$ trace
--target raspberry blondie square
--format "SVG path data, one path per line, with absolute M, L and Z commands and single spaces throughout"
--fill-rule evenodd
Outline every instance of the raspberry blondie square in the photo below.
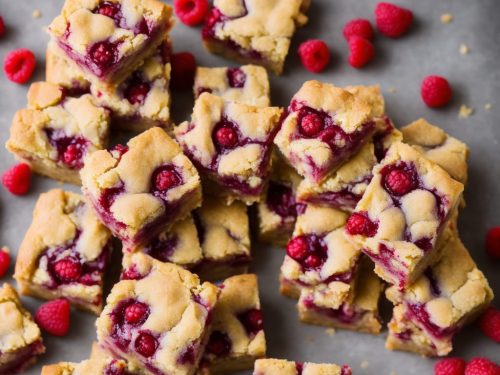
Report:
M 292 234 L 298 214 L 303 213 L 305 205 L 296 201 L 295 195 L 297 187 L 302 179 L 289 164 L 275 151 L 272 158 L 272 169 L 268 185 L 264 194 L 264 198 L 257 204 L 258 234 L 260 241 L 282 246 L 286 245 Z
M 398 142 L 391 146 L 382 162 L 374 168 L 374 176 L 346 226 L 346 234 L 375 262 L 375 272 L 383 279 L 403 289 L 419 277 L 427 267 L 438 259 L 440 255 L 436 245 L 442 232 L 460 200 L 464 185 L 452 179 L 442 168 L 427 159 L 411 146 Z
M 341 366 L 333 364 L 318 364 L 307 362 L 303 363 L 276 359 L 260 359 L 255 362 L 255 365 L 253 375 L 319 375 L 317 374 L 326 375 L 352 375 L 352 369 L 347 365 L 343 365 Z
M 115 285 L 107 299 L 107 303 L 103 312 L 96 322 L 98 343 L 116 358 L 124 359 L 139 373 L 152 373 L 160 375 L 173 374 L 194 375 L 208 339 L 213 312 L 219 293 L 217 287 L 209 283 L 201 284 L 197 276 L 174 264 L 160 262 L 142 253 L 125 254 L 122 280 Z
M 211 375 L 227 373 L 252 369 L 256 359 L 265 357 L 266 349 L 266 344 L 263 326 L 263 316 L 260 304 L 257 276 L 252 274 L 231 277 L 225 280 L 219 287 L 221 291 L 218 303 L 215 309 L 212 332 L 206 348 L 197 375 Z
M 170 100 L 169 86 L 171 69 L 170 60 L 170 43 L 167 39 L 160 45 L 152 56 L 147 58 L 142 66 L 137 69 L 123 82 L 116 86 L 106 88 L 90 84 L 79 69 L 70 64 L 65 57 L 58 55 L 52 41 L 47 49 L 46 74 L 47 81 L 60 85 L 70 92 L 91 92 L 99 105 L 110 110 L 113 126 L 122 130 L 137 131 L 143 131 L 154 126 L 167 127 L 170 123 Z
M 36 362 L 38 356 L 45 352 L 45 348 L 39 327 L 33 320 L 30 314 L 22 305 L 16 290 L 9 284 L 5 283 L 0 290 L 0 315 L 2 318 L 0 325 L 0 374 L 13 374 L 21 372 Z
M 102 311 L 103 297 L 103 278 L 112 251 L 111 234 L 99 220 L 82 195 L 55 189 L 40 195 L 34 210 L 32 223 L 25 236 L 18 251 L 14 277 L 18 282 L 21 294 L 47 299 L 64 297 L 77 307 L 98 314 Z
M 45 82 L 38 82 L 31 85 L 28 92 L 28 108 L 17 111 L 14 117 L 10 131 L 10 137 L 6 144 L 7 150 L 31 166 L 34 171 L 55 179 L 76 184 L 80 184 L 79 170 L 83 167 L 85 157 L 91 152 L 105 148 L 108 142 L 109 124 L 109 113 L 106 109 L 99 107 L 91 95 L 85 95 L 78 97 L 73 97 L 63 87 Z
M 61 362 L 57 364 L 47 365 L 42 368 L 41 375 L 133 375 L 137 373 L 132 370 L 126 361 L 120 359 L 116 359 L 102 349 L 98 344 L 93 342 L 90 358 L 79 363 L 67 362 Z
M 225 67 L 217 68 L 197 67 L 193 89 L 195 98 L 199 97 L 204 91 L 219 96 L 228 101 L 235 101 L 259 107 L 270 107 L 270 90 L 267 72 L 263 67 L 252 65 L 246 65 L 235 68 L 229 68 Z
M 299 214 L 292 238 L 287 245 L 285 258 L 281 267 L 280 280 L 280 291 L 284 296 L 299 299 L 301 289 L 321 285 L 327 285 L 332 298 L 331 302 L 338 305 L 345 301 L 354 286 L 357 264 L 362 252 L 360 248 L 351 244 L 347 239 L 344 232 L 344 226 L 348 218 L 347 214 L 337 209 L 308 205 L 303 214 Z
M 230 276 L 247 272 L 251 260 L 249 220 L 246 206 L 240 202 L 234 202 L 228 205 L 218 199 L 205 198 L 202 207 L 193 212 L 204 259 L 194 268 L 194 272 L 198 274 L 202 280 L 221 280 Z
M 308 22 L 305 13 L 309 6 L 310 0 L 214 0 L 214 7 L 206 20 L 202 33 L 204 44 L 209 51 L 240 62 L 262 65 L 278 75 L 282 73 L 285 60 L 289 50 L 291 40 L 297 27 L 304 26 Z
M 54 44 L 67 59 L 84 72 L 85 76 L 95 84 L 114 85 L 121 83 L 151 55 L 162 42 L 173 24 L 171 7 L 158 0 L 66 0 L 60 15 L 53 20 L 48 29 Z
M 131 139 L 126 146 L 119 145 L 109 151 L 104 150 L 95 152 L 88 157 L 81 172 L 84 194 L 88 197 L 101 220 L 123 243 L 125 250 L 148 242 L 164 230 L 171 227 L 176 221 L 184 218 L 201 203 L 201 189 L 199 176 L 194 166 L 182 152 L 179 146 L 160 128 L 154 127 Z
M 383 284 L 379 278 L 374 274 L 372 262 L 364 256 L 359 262 L 356 278 L 357 278 L 354 288 L 351 289 L 346 299 L 339 305 L 337 301 L 337 291 L 334 284 L 323 284 L 310 288 L 302 288 L 298 305 L 299 316 L 302 323 L 312 324 L 329 327 L 339 328 L 374 334 L 380 333 L 381 327 L 381 321 L 378 310 L 379 300 L 383 290 Z
M 358 96 L 354 95 L 343 89 L 317 81 L 307 81 L 294 96 L 288 108 L 287 114 L 275 139 L 275 143 L 290 164 L 296 169 L 299 174 L 315 183 L 319 183 L 331 174 L 360 149 L 362 145 L 368 141 L 375 130 L 375 122 L 371 119 L 371 107 Z
M 191 122 L 185 122 L 174 129 L 175 136 L 186 154 L 198 168 L 200 172 L 209 178 L 210 182 L 207 188 L 211 194 L 224 197 L 230 203 L 237 199 L 249 204 L 259 201 L 269 174 L 273 139 L 278 130 L 282 109 L 273 107 L 261 108 L 235 102 L 227 102 L 217 96 L 208 93 L 204 93 L 196 100 Z
M 444 246 L 443 254 L 439 262 L 426 269 L 423 275 L 404 291 L 399 291 L 394 285 L 385 291 L 388 299 L 396 305 L 393 317 L 389 325 L 389 335 L 385 346 L 390 349 L 410 351 L 429 356 L 443 356 L 452 351 L 452 340 L 456 333 L 465 325 L 476 318 L 489 304 L 493 298 L 493 294 L 484 275 L 477 267 L 455 231 L 452 237 Z

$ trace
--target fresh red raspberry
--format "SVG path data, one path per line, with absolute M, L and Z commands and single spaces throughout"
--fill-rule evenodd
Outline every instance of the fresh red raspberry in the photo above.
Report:
M 7 54 L 4 60 L 4 71 L 6 75 L 9 80 L 16 83 L 23 84 L 27 82 L 31 77 L 35 69 L 36 65 L 36 59 L 34 53 L 27 49 L 17 49 Z
M 182 90 L 185 89 L 191 89 L 193 85 L 194 80 L 194 76 L 196 68 L 196 63 L 195 58 L 192 53 L 186 52 L 180 52 L 172 55 L 171 63 L 172 71 L 172 75 L 171 84 L 174 89 Z
M 71 258 L 65 258 L 58 261 L 54 264 L 54 270 L 58 277 L 62 280 L 68 282 L 77 280 L 80 277 L 82 269 L 81 264 L 77 261 Z
M 496 364 L 488 359 L 483 357 L 477 357 L 470 360 L 465 369 L 465 375 L 500 375 L 500 367 Z
M 407 32 L 413 23 L 413 13 L 409 10 L 391 3 L 380 2 L 376 5 L 375 12 L 376 24 L 379 31 L 385 36 L 393 38 L 398 38 Z
M 500 226 L 498 226 L 489 229 L 486 236 L 486 248 L 487 252 L 492 258 L 496 259 L 500 259 Z
M 374 36 L 373 28 L 369 20 L 365 19 L 353 19 L 346 24 L 343 29 L 343 35 L 347 42 L 353 36 L 357 36 L 372 41 Z
M 144 304 L 139 302 L 135 302 L 128 306 L 126 308 L 124 313 L 125 319 L 129 324 L 136 324 L 145 320 L 146 314 L 148 314 L 148 309 L 147 305 Z
M 175 13 L 181 21 L 185 24 L 189 26 L 194 26 L 200 24 L 205 18 L 209 10 L 209 4 L 208 0 L 174 0 L 174 7 Z
M 303 117 L 300 124 L 300 129 L 303 134 L 307 136 L 312 137 L 316 135 L 323 129 L 324 125 L 323 119 L 317 114 L 311 113 Z
M 3 173 L 2 178 L 2 183 L 9 192 L 16 195 L 23 195 L 27 193 L 30 187 L 31 183 L 31 169 L 29 165 L 24 163 L 20 163 L 12 167 Z
M 244 324 L 247 330 L 252 333 L 256 333 L 261 330 L 263 329 L 263 315 L 261 310 L 257 309 L 250 309 L 245 315 Z
M 353 213 L 349 218 L 346 224 L 346 230 L 348 234 L 353 235 L 361 235 L 369 237 L 373 237 L 376 233 L 378 228 L 376 224 L 369 219 L 366 214 L 362 213 Z
M 40 327 L 45 331 L 55 336 L 64 336 L 68 333 L 70 325 L 70 304 L 68 300 L 64 298 L 59 298 L 42 304 L 38 309 L 35 315 L 35 320 Z
M 324 41 L 316 39 L 312 39 L 304 42 L 299 45 L 298 52 L 299 56 L 304 67 L 311 72 L 315 73 L 319 73 L 324 70 L 329 63 L 331 58 L 329 49 L 327 45 Z
M 400 196 L 404 195 L 413 190 L 414 186 L 414 180 L 410 174 L 403 170 L 398 169 L 394 169 L 385 176 L 384 181 L 385 186 L 389 191 L 395 195 Z
M 479 321 L 479 325 L 484 334 L 490 338 L 497 343 L 500 343 L 500 310 L 493 307 L 489 307 L 482 316 Z
M 155 185 L 158 190 L 163 191 L 167 190 L 172 187 L 178 184 L 179 182 L 177 175 L 173 171 L 169 170 L 162 170 L 156 177 L 155 181 Z
M 461 358 L 445 358 L 436 363 L 434 367 L 434 375 L 464 375 L 464 372 L 466 364 L 465 360 Z
M 82 148 L 76 145 L 69 145 L 65 151 L 64 150 L 63 156 L 62 158 L 65 164 L 76 167 L 81 161 L 82 153 Z
M 295 260 L 301 260 L 305 258 L 307 254 L 308 250 L 308 245 L 307 240 L 303 237 L 298 237 L 291 239 L 288 243 L 286 249 L 288 255 Z
M 127 100 L 132 104 L 143 104 L 150 90 L 150 84 L 145 82 L 142 82 L 127 88 L 125 91 L 124 95 Z
M 366 65 L 370 61 L 374 58 L 375 54 L 375 49 L 372 43 L 368 40 L 364 38 L 356 36 L 352 36 L 348 41 L 349 51 L 348 61 L 351 66 L 355 68 L 360 68 Z
M 145 357 L 151 357 L 155 352 L 157 348 L 158 344 L 157 340 L 150 334 L 145 332 L 141 332 L 135 341 L 135 348 L 137 352 Z
M 314 268 L 318 267 L 322 264 L 322 260 L 319 255 L 313 254 L 309 254 L 304 261 L 305 265 L 309 268 Z
M 4 277 L 8 270 L 10 266 L 10 262 L 11 260 L 9 252 L 10 251 L 6 248 L 4 247 L 0 249 L 0 278 Z
M 3 18 L 0 15 L 0 37 L 2 37 L 5 33 L 5 26 Z
M 218 144 L 224 147 L 229 148 L 233 147 L 237 143 L 238 139 L 238 137 L 236 133 L 232 128 L 228 127 L 220 127 L 216 132 L 215 137 Z
M 438 107 L 444 106 L 449 103 L 452 97 L 452 91 L 448 81 L 444 78 L 439 76 L 428 76 L 423 79 L 421 86 L 421 96 L 423 100 L 426 105 L 433 108 Z

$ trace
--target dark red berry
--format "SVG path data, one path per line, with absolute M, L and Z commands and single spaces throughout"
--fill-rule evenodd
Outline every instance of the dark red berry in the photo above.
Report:
M 304 263 L 308 268 L 315 268 L 320 266 L 323 262 L 322 258 L 316 254 L 310 254 L 305 258 Z
M 324 126 L 324 122 L 322 118 L 316 114 L 312 113 L 304 116 L 300 123 L 300 129 L 302 134 L 309 137 L 314 137 L 322 130 Z
M 106 68 L 110 66 L 115 62 L 116 56 L 116 50 L 113 44 L 106 41 L 102 41 L 104 42 L 99 42 L 93 45 L 90 51 L 91 58 L 98 66 L 102 68 Z
M 158 341 L 150 334 L 145 332 L 141 332 L 138 336 L 135 341 L 135 348 L 138 353 L 145 357 L 151 357 L 155 353 L 158 346 Z
M 288 242 L 286 250 L 288 255 L 295 260 L 299 261 L 304 259 L 306 256 L 308 252 L 308 243 L 306 239 L 302 236 L 300 236 L 292 239 Z
M 131 86 L 126 89 L 124 95 L 127 100 L 132 104 L 143 104 L 150 90 L 150 84 L 145 82 L 142 82 Z
M 500 375 L 500 366 L 486 358 L 482 357 L 477 357 L 470 360 L 465 369 L 465 375 Z
M 256 334 L 263 329 L 263 315 L 261 310 L 257 309 L 252 309 L 240 315 L 240 319 L 246 330 L 250 334 Z
M 171 82 L 172 88 L 180 90 L 187 89 L 191 89 L 193 85 L 195 70 L 196 72 L 196 62 L 193 54 L 186 52 L 182 52 L 180 53 L 172 54 L 171 62 L 172 76 Z
M 0 278 L 4 277 L 8 270 L 10 266 L 11 259 L 10 257 L 9 250 L 6 248 L 1 248 L 0 251 Z
M 0 39 L 5 33 L 5 26 L 3 18 L 0 15 Z
M 245 73 L 242 69 L 238 68 L 229 68 L 227 71 L 227 75 L 229 86 L 233 88 L 243 88 L 245 84 L 246 80 L 246 75 Z
M 209 4 L 208 0 L 174 0 L 174 9 L 175 13 L 181 21 L 185 24 L 189 26 L 194 26 L 200 24 L 205 18 L 209 10 Z
M 36 59 L 34 53 L 27 49 L 18 49 L 8 53 L 4 60 L 4 71 L 8 79 L 13 82 L 21 84 L 26 83 L 31 77 L 35 69 L 36 65 Z
M 155 185 L 156 189 L 160 191 L 164 191 L 169 189 L 174 186 L 178 185 L 179 181 L 179 179 L 177 175 L 174 171 L 166 169 L 164 169 L 157 174 L 155 180 Z
M 217 143 L 221 146 L 228 148 L 234 147 L 238 141 L 238 137 L 234 129 L 233 129 L 229 127 L 224 126 L 219 128 L 216 132 L 215 137 Z
M 371 41 L 373 40 L 374 34 L 373 28 L 369 20 L 365 19 L 353 19 L 346 24 L 343 29 L 343 35 L 347 42 L 353 36 L 357 36 Z
M 76 145 L 69 145 L 64 152 L 63 156 L 62 158 L 64 163 L 70 166 L 77 166 L 82 163 L 81 162 L 82 154 L 82 148 Z
M 77 280 L 80 276 L 82 271 L 81 264 L 77 261 L 71 258 L 65 258 L 58 261 L 54 264 L 54 271 L 60 280 L 68 282 Z
M 55 336 L 64 336 L 68 333 L 70 326 L 70 304 L 68 300 L 64 298 L 53 300 L 43 304 L 39 307 L 35 315 L 35 321 L 43 330 Z
M 218 331 L 214 331 L 211 335 L 209 341 L 207 345 L 207 352 L 213 354 L 217 356 L 223 356 L 229 354 L 231 347 L 231 342 L 229 338 L 225 333 Z
M 496 259 L 500 259 L 500 227 L 493 227 L 488 230 L 486 237 L 486 248 L 487 252 L 492 258 Z
M 348 61 L 351 66 L 355 68 L 360 68 L 366 65 L 370 61 L 374 58 L 375 54 L 375 49 L 372 43 L 368 40 L 364 38 L 356 36 L 352 36 L 348 42 L 349 48 L 349 52 Z
M 394 195 L 399 196 L 405 195 L 414 189 L 414 179 L 412 175 L 408 172 L 404 170 L 398 169 L 394 169 L 384 176 L 384 184 L 386 188 L 390 192 Z
M 422 99 L 427 106 L 434 108 L 440 107 L 444 106 L 450 102 L 452 97 L 452 90 L 450 86 L 448 81 L 443 77 L 437 76 L 428 76 L 423 79 L 421 86 L 421 95 Z
M 436 363 L 434 367 L 434 375 L 464 375 L 466 363 L 462 358 L 445 358 Z
M 120 9 L 118 3 L 114 3 L 107 1 L 104 2 L 100 4 L 95 12 L 102 15 L 112 18 L 114 18 L 118 13 Z
M 29 165 L 24 163 L 20 163 L 12 167 L 3 173 L 2 178 L 2 183 L 7 190 L 13 194 L 18 195 L 22 195 L 26 194 L 29 190 L 31 183 L 31 169 Z
M 353 235 L 361 235 L 369 237 L 373 237 L 376 233 L 378 228 L 376 224 L 369 219 L 366 214 L 362 213 L 353 213 L 349 218 L 346 224 L 346 230 L 348 234 Z
M 483 333 L 497 343 L 500 343 L 500 310 L 493 307 L 489 307 L 482 316 L 479 321 L 479 325 Z
M 316 39 L 311 39 L 313 40 L 308 40 L 300 44 L 298 51 L 299 56 L 304 67 L 308 70 L 314 73 L 319 73 L 325 69 L 329 63 L 331 58 L 329 49 L 327 45 L 324 41 Z
M 385 36 L 393 38 L 398 38 L 407 32 L 413 23 L 413 13 L 409 10 L 391 3 L 380 2 L 376 5 L 375 12 L 376 24 L 379 31 Z
M 146 319 L 149 310 L 148 306 L 144 304 L 139 302 L 135 302 L 125 308 L 124 316 L 127 323 L 132 324 L 136 324 L 142 322 Z

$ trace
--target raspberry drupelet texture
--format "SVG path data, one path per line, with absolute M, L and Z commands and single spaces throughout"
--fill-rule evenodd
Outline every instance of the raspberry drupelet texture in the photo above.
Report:
M 483 357 L 477 357 L 470 360 L 465 369 L 465 375 L 500 375 L 500 366 L 488 359 Z
M 327 45 L 324 41 L 316 39 L 312 39 L 304 42 L 299 46 L 298 53 L 302 63 L 305 68 L 310 71 L 314 73 L 320 73 L 326 68 L 330 61 L 330 53 L 329 49 Z
M 356 36 L 361 37 L 370 41 L 372 41 L 374 37 L 374 33 L 373 28 L 369 20 L 365 19 L 354 19 L 348 22 L 347 22 L 343 29 L 343 35 L 347 42 L 351 37 Z
M 377 29 L 384 35 L 391 38 L 397 38 L 405 34 L 410 28 L 413 22 L 413 13 L 409 10 L 391 3 L 381 2 L 376 5 L 375 14 Z
M 349 55 L 348 60 L 350 65 L 355 68 L 361 68 L 364 66 L 375 57 L 375 49 L 373 45 L 369 40 L 359 36 L 353 36 L 348 40 L 349 50 Z
M 422 99 L 426 105 L 432 108 L 436 108 L 445 106 L 451 101 L 452 95 L 452 91 L 451 87 L 449 83 L 444 77 L 438 76 L 428 76 L 423 79 L 421 86 L 421 95 Z
M 445 358 L 436 363 L 434 367 L 434 375 L 463 375 L 465 370 L 466 363 L 464 359 L 460 358 Z
M 500 343 L 500 311 L 494 307 L 489 307 L 486 311 L 482 316 L 479 322 L 479 325 L 483 333 L 497 343 Z
M 4 71 L 6 75 L 9 80 L 16 83 L 23 84 L 27 82 L 31 77 L 35 69 L 36 65 L 36 60 L 35 56 L 31 50 L 25 49 L 17 49 L 7 54 L 4 60 Z
M 31 183 L 31 169 L 28 165 L 24 163 L 20 163 L 12 167 L 3 173 L 2 178 L 2 183 L 6 189 L 10 192 L 15 195 L 22 195 L 26 194 L 29 190 Z
M 64 336 L 68 333 L 70 326 L 70 304 L 68 300 L 64 298 L 53 300 L 43 304 L 39 307 L 35 315 L 35 320 L 42 329 L 52 335 L 57 336 Z
M 185 24 L 189 26 L 194 26 L 200 24 L 204 19 L 208 12 L 209 8 L 209 4 L 208 0 L 174 0 L 174 9 L 175 13 L 180 20 Z
M 4 247 L 0 249 L 0 278 L 4 277 L 8 270 L 10 266 L 11 258 L 8 249 Z

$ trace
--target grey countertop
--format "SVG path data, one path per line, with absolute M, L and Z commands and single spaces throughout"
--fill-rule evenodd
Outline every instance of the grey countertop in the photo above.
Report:
M 460 218 L 461 237 L 488 278 L 496 294 L 500 294 L 500 263 L 489 260 L 484 251 L 484 236 L 489 227 L 500 224 L 500 99 L 500 47 L 500 2 L 496 0 L 407 0 L 398 2 L 413 10 L 416 18 L 414 26 L 407 36 L 398 40 L 391 40 L 378 36 L 376 40 L 377 58 L 363 70 L 352 69 L 347 63 L 347 47 L 341 32 L 346 21 L 359 17 L 373 19 L 374 0 L 313 0 L 309 25 L 297 32 L 283 77 L 272 77 L 273 104 L 285 105 L 304 80 L 315 78 L 339 85 L 380 83 L 385 94 L 388 112 L 399 127 L 420 117 L 424 117 L 467 143 L 471 149 L 470 166 L 470 182 L 465 194 L 467 205 Z M 356 374 L 431 374 L 434 361 L 406 353 L 390 352 L 384 349 L 385 331 L 378 337 L 338 330 L 334 335 L 328 335 L 323 328 L 298 323 L 295 302 L 279 296 L 277 279 L 283 251 L 255 244 L 253 269 L 259 275 L 264 312 L 269 356 L 304 361 L 349 363 Z M 7 24 L 7 35 L 0 40 L 0 61 L 12 49 L 22 47 L 32 49 L 37 56 L 38 66 L 34 80 L 43 80 L 44 52 L 48 37 L 42 30 L 58 12 L 63 2 L 54 0 L 0 0 L 0 12 Z M 25 197 L 14 197 L 0 187 L 0 243 L 9 246 L 15 254 L 30 220 L 35 201 L 40 193 L 61 185 L 46 178 L 36 177 L 31 192 Z M 38 374 L 42 365 L 59 361 L 80 361 L 88 356 L 91 341 L 95 338 L 94 316 L 74 311 L 70 334 L 64 338 L 45 337 L 47 352 L 27 374 Z M 333 53 L 331 65 L 325 73 L 314 76 L 303 69 L 296 55 L 297 44 L 308 38 L 321 38 L 329 44 Z M 428 74 L 443 75 L 449 79 L 454 89 L 454 99 L 450 106 L 442 110 L 429 110 L 421 101 L 419 91 L 421 79 Z M 27 87 L 11 83 L 0 72 L 0 144 L 6 142 L 13 113 L 24 106 Z M 472 325 L 456 337 L 454 355 L 470 358 L 479 355 L 500 361 L 499 347 Z M 179 22 L 173 32 L 174 51 L 190 51 L 195 54 L 199 65 L 222 66 L 233 63 L 206 53 L 200 42 L 199 29 L 186 27 Z M 190 95 L 177 95 L 173 97 L 177 122 L 186 118 L 192 105 Z M 465 119 L 458 118 L 458 109 L 463 103 L 475 109 L 473 115 Z M 0 153 L 2 172 L 15 161 L 2 147 Z M 452 13 L 454 22 L 444 25 L 439 21 L 442 13 Z M 33 313 L 40 302 L 29 298 L 22 299 Z M 469 55 L 461 55 L 458 48 L 463 43 L 470 47 Z M 31 13 L 37 8 L 43 16 L 34 20 Z M 483 108 L 488 102 L 493 107 L 489 110 Z M 79 190 L 72 186 L 65 186 L 71 190 Z

